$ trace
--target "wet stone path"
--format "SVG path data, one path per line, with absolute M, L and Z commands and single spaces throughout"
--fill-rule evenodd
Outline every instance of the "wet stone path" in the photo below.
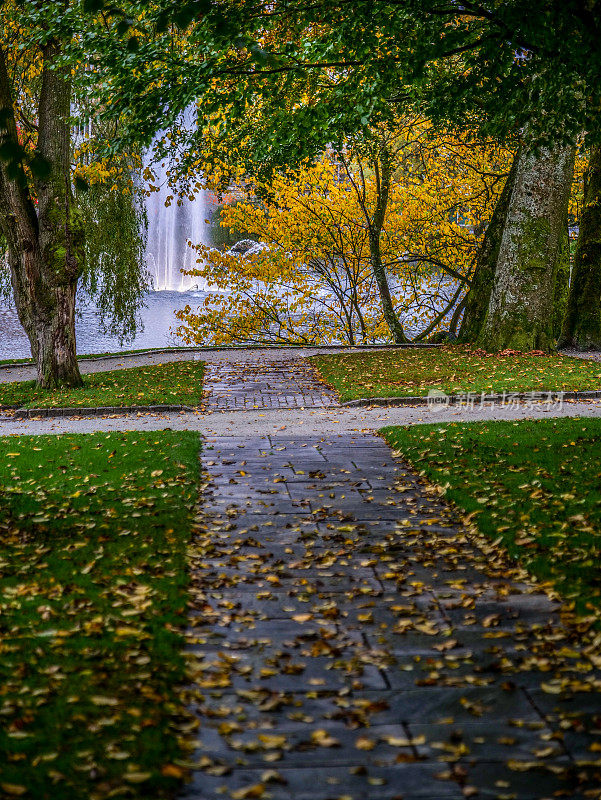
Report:
M 323 383 L 309 362 L 304 359 L 277 360 L 267 358 L 262 362 L 252 361 L 207 363 L 204 381 L 205 389 L 205 400 L 203 405 L 205 412 L 284 408 L 325 408 L 339 405 L 338 395 Z
M 192 583 L 188 702 L 198 722 L 194 775 L 184 794 L 185 800 L 268 798 L 275 800 L 444 800 L 469 797 L 528 800 L 601 798 L 601 688 L 599 644 L 583 622 L 578 626 L 495 549 L 462 526 L 447 505 L 398 460 L 379 437 L 369 434 L 347 434 L 326 438 L 218 437 L 204 441 L 203 458 L 208 484 L 191 551 Z

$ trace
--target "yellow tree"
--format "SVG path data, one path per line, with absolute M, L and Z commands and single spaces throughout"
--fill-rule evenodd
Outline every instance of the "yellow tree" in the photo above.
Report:
M 177 315 L 183 324 L 177 329 L 186 342 L 260 340 L 314 343 L 343 341 L 351 344 L 387 340 L 406 341 L 408 335 L 420 339 L 439 328 L 459 308 L 451 324 L 456 327 L 461 301 L 469 285 L 475 256 L 484 228 L 503 185 L 511 153 L 491 143 L 478 143 L 452 132 L 434 133 L 422 119 L 401 119 L 394 131 L 378 130 L 369 141 L 349 141 L 343 151 L 324 153 L 319 163 L 276 175 L 268 184 L 252 183 L 245 195 L 223 207 L 220 224 L 245 232 L 262 246 L 245 253 L 199 248 L 198 267 L 190 273 L 214 287 L 201 309 L 186 308 Z

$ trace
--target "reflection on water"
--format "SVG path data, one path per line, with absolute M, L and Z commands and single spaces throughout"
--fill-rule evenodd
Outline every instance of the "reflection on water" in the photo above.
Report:
M 118 339 L 100 331 L 98 310 L 92 305 L 79 305 L 79 313 L 76 325 L 77 349 L 80 354 L 100 353 L 128 349 L 134 349 L 182 345 L 181 341 L 170 332 L 170 328 L 176 329 L 178 322 L 174 315 L 174 311 L 184 308 L 187 304 L 200 305 L 207 293 L 200 291 L 183 292 L 169 291 L 161 291 L 148 293 L 145 298 L 145 306 L 141 311 L 143 329 L 139 330 L 134 340 L 120 345 Z M 0 301 L 0 359 L 23 358 L 31 356 L 28 340 L 19 322 L 14 306 L 8 304 L 4 301 Z

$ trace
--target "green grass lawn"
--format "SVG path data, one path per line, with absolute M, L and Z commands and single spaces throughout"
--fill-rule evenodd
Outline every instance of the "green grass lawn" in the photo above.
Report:
M 466 512 L 473 513 L 479 529 L 493 540 L 497 540 L 530 571 L 541 579 L 550 580 L 564 597 L 573 600 L 579 613 L 601 612 L 601 497 L 601 419 L 574 418 L 553 420 L 479 423 L 457 423 L 384 428 L 382 434 L 403 458 L 435 484 L 446 487 L 446 496 Z
M 199 405 L 202 397 L 202 383 L 204 363 L 195 361 L 183 361 L 83 375 L 84 386 L 80 388 L 45 391 L 36 388 L 34 381 L 30 381 L 0 384 L 0 405 L 30 407 L 84 407 L 176 404 L 181 405 Z
M 144 798 L 168 796 L 182 770 L 174 762 L 181 756 L 176 725 L 180 706 L 175 688 L 185 675 L 180 626 L 184 625 L 187 596 L 186 552 L 199 475 L 199 438 L 195 432 L 85 434 L 81 435 L 2 437 L 0 450 L 0 796 L 55 800 L 99 800 L 110 797 Z
M 446 346 L 432 349 L 403 349 L 347 354 L 318 355 L 311 359 L 327 383 L 338 391 L 343 401 L 369 397 L 424 396 L 431 389 L 438 389 L 450 394 L 469 392 L 509 392 L 539 390 L 577 390 L 601 388 L 601 364 L 560 355 L 486 355 L 479 351 L 475 353 L 465 346 Z

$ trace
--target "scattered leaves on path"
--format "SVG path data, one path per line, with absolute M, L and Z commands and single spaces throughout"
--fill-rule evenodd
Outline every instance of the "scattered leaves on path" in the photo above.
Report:
M 315 798 L 369 797 L 382 785 L 391 797 L 402 794 L 412 775 L 419 775 L 420 791 L 445 794 L 435 778 L 457 784 L 450 790 L 463 797 L 519 795 L 521 780 L 550 796 L 573 796 L 600 784 L 601 760 L 589 748 L 600 724 L 589 699 L 601 689 L 601 679 L 593 661 L 599 649 L 594 628 L 567 615 L 563 620 L 546 593 L 506 556 L 504 550 L 458 524 L 456 512 L 441 500 L 439 492 L 393 461 L 383 443 L 374 437 L 358 435 L 298 442 L 279 438 L 226 440 L 205 451 L 210 479 L 189 552 L 192 580 L 187 699 L 199 722 L 194 756 L 200 772 L 194 785 L 212 797 L 244 797 L 244 792 L 278 793 L 263 776 L 266 764 L 276 764 L 288 797 L 310 786 Z M 564 759 L 561 742 L 575 732 L 586 742 L 586 758 Z M 560 693 L 548 695 L 540 684 L 560 687 Z M 536 693 L 535 706 L 522 686 Z

